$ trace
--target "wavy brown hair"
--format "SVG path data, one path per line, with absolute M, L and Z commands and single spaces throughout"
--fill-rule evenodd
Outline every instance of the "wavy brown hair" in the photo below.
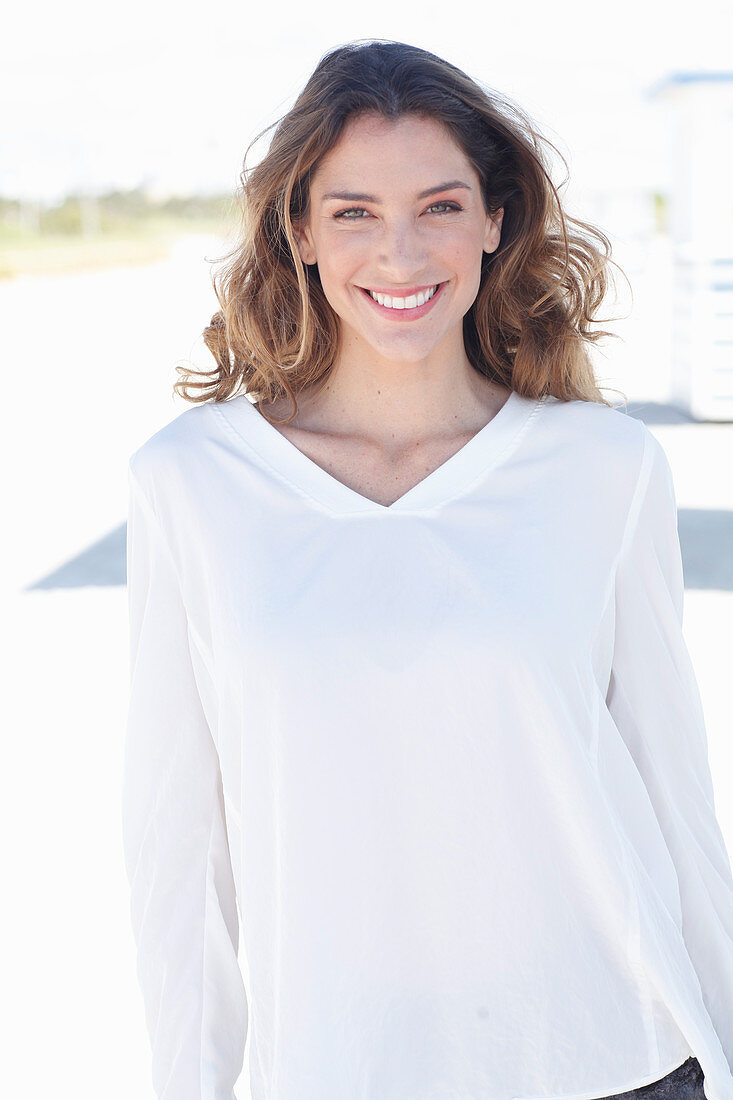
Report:
M 264 403 L 289 395 L 295 416 L 298 392 L 324 381 L 336 359 L 339 319 L 324 295 L 316 266 L 302 263 L 294 237 L 293 222 L 309 218 L 309 180 L 350 119 L 371 112 L 393 122 L 408 114 L 442 121 L 478 173 L 487 214 L 504 207 L 500 244 L 493 253 L 484 253 L 478 295 L 463 321 L 464 345 L 471 365 L 490 380 L 534 399 L 548 393 L 562 400 L 581 399 L 612 405 L 598 390 L 588 344 L 615 333 L 591 329 L 609 288 L 610 241 L 600 229 L 565 213 L 550 174 L 542 143 L 560 152 L 538 132 L 526 114 L 506 97 L 483 87 L 452 64 L 421 48 L 392 40 L 368 39 L 341 45 L 324 54 L 289 112 L 255 137 L 246 150 L 238 193 L 241 221 L 236 246 L 217 262 L 223 266 L 211 277 L 220 308 L 202 335 L 217 365 L 207 372 L 180 366 L 174 390 L 190 402 L 223 401 L 242 389 Z M 245 167 L 250 148 L 275 125 L 267 153 L 253 169 Z

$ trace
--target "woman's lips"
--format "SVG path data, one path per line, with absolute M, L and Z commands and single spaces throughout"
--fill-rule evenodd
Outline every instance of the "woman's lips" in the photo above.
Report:
M 423 304 L 412 308 L 396 309 L 384 306 L 375 300 L 367 289 L 361 288 L 367 299 L 380 314 L 396 321 L 407 321 L 420 318 L 430 311 L 437 299 L 441 297 L 442 291 L 446 283 L 437 283 L 437 290 L 428 301 Z

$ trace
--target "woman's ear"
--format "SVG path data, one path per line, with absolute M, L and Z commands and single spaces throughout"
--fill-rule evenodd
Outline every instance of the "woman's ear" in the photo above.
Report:
M 488 253 L 494 252 L 498 247 L 500 242 L 502 221 L 503 221 L 504 208 L 503 207 L 494 213 L 487 216 L 486 228 L 484 240 L 483 250 Z
M 293 229 L 300 257 L 304 264 L 311 265 L 316 262 L 316 256 L 307 224 L 297 221 L 293 221 Z

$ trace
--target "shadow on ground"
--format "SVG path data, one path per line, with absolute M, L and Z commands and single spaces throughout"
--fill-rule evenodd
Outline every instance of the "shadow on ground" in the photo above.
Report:
M 648 425 L 662 426 L 693 423 L 709 423 L 705 421 L 698 421 L 685 411 L 674 405 L 654 402 L 629 401 L 626 410 L 627 414 L 641 420 Z

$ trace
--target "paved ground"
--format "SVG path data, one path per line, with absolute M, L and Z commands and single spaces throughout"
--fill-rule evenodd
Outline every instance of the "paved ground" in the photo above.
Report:
M 10 674 L 4 695 L 7 755 L 1 781 L 6 892 L 6 991 L 9 980 L 15 1036 L 4 1057 L 5 1079 L 16 1097 L 55 1096 L 71 1085 L 78 1100 L 104 1095 L 107 1100 L 151 1097 L 147 1045 L 135 975 L 120 838 L 119 788 L 127 680 L 126 590 L 123 586 L 127 456 L 160 425 L 186 406 L 169 398 L 176 363 L 193 356 L 203 363 L 199 333 L 217 307 L 203 257 L 215 258 L 219 243 L 196 238 L 181 245 L 172 260 L 146 267 L 0 284 L 0 335 L 5 387 L 3 430 L 6 511 L 11 515 L 3 547 L 3 608 Z M 621 330 L 627 344 L 610 343 L 602 372 L 604 384 L 619 386 L 665 447 L 675 474 L 686 577 L 685 633 L 703 696 L 720 821 L 733 854 L 733 759 L 730 682 L 733 659 L 733 424 L 693 424 L 665 405 L 668 302 L 659 270 L 635 271 L 636 314 Z

